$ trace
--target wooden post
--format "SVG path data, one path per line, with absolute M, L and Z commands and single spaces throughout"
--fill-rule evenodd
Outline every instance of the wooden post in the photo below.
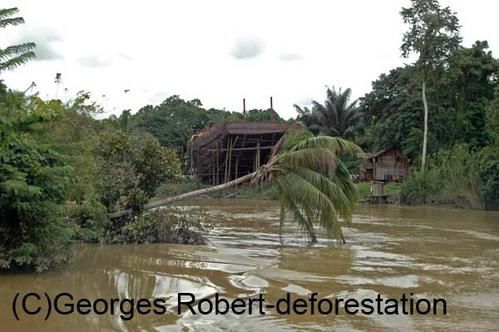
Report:
M 231 180 L 231 170 L 232 162 L 231 164 L 232 156 L 232 149 L 233 145 L 232 142 L 232 138 L 230 141 L 228 153 L 228 171 L 226 183 L 227 182 Z
M 225 158 L 225 164 L 224 179 L 224 183 L 227 182 L 227 177 L 228 161 L 229 153 L 228 153 L 231 141 L 231 139 L 230 137 L 227 143 L 227 146 Z
M 229 172 L 228 174 L 229 178 L 228 180 L 232 179 L 231 178 L 231 174 L 232 162 L 231 163 L 232 158 L 232 154 L 233 150 L 236 145 L 239 138 L 239 136 L 236 136 L 234 140 L 231 140 L 229 155 Z
M 239 159 L 240 158 L 236 157 L 235 168 L 235 179 L 239 178 L 238 177 L 238 171 Z
M 257 152 L 255 149 L 255 156 L 253 160 L 253 171 L 256 171 L 257 167 Z
M 219 176 L 220 171 L 219 158 L 220 160 L 219 153 L 219 144 L 217 141 L 216 150 L 216 171 L 215 178 L 216 184 L 219 184 L 220 178 L 220 174 Z
M 211 182 L 213 185 L 214 181 L 213 166 L 213 164 L 211 164 L 208 170 L 208 174 L 210 178 L 211 176 Z
M 260 165 L 260 143 L 258 140 L 257 144 L 257 148 L 256 161 L 257 159 L 256 164 L 257 169 Z
M 270 100 L 270 121 L 273 122 L 274 122 L 275 118 L 274 120 L 273 105 L 273 99 L 271 95 Z

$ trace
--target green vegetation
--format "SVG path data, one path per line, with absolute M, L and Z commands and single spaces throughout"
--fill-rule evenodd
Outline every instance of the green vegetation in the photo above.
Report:
M 297 120 L 302 121 L 312 133 L 348 138 L 352 138 L 358 122 L 358 111 L 356 107 L 357 100 L 349 104 L 351 96 L 351 89 L 346 89 L 343 93 L 340 87 L 339 92 L 334 88 L 327 88 L 326 94 L 327 98 L 323 104 L 313 100 L 313 105 L 312 109 L 305 107 L 303 108 L 297 105 L 293 105 L 298 113 Z
M 433 203 L 449 205 L 465 208 L 481 209 L 486 208 L 493 208 L 498 201 L 498 178 L 499 164 L 497 158 L 497 150 L 488 147 L 475 152 L 466 145 L 457 145 L 451 150 L 441 150 L 435 157 L 429 170 L 425 172 L 417 172 L 407 181 L 402 185 L 402 202 L 409 204 L 420 204 Z
M 228 189 L 224 191 L 210 194 L 210 198 L 227 198 L 250 199 L 274 199 L 276 198 L 271 185 L 264 183 L 257 185 L 252 185 L 248 186 L 246 185 Z M 159 200 L 162 198 L 176 196 L 209 187 L 210 186 L 206 184 L 193 177 L 194 178 L 182 178 L 164 183 L 158 190 L 154 200 Z
M 396 199 L 394 201 L 399 201 L 401 190 L 403 183 L 393 182 L 389 182 L 384 185 L 384 193 L 391 196 Z M 372 182 L 359 182 L 354 184 L 355 185 L 359 198 L 363 199 L 371 195 Z
M 119 122 L 95 120 L 92 116 L 99 108 L 89 101 L 89 94 L 80 94 L 66 105 L 56 100 L 44 101 L 36 97 L 28 98 L 9 90 L 1 83 L 0 96 L 0 228 L 0 268 L 15 270 L 35 269 L 39 271 L 67 260 L 71 255 L 71 241 L 78 240 L 93 242 L 114 241 L 116 237 L 128 231 L 134 218 L 112 222 L 107 218 L 107 213 L 126 208 L 134 209 L 135 215 L 139 215 L 144 204 L 155 195 L 158 187 L 167 180 L 180 175 L 180 160 L 173 150 L 161 146 L 157 140 L 148 133 L 128 132 Z
M 22 118 L 15 123 L 10 123 L 4 120 L 0 124 L 0 268 L 13 270 L 24 269 L 30 269 L 43 270 L 54 264 L 66 261 L 70 255 L 70 241 L 73 234 L 70 226 L 64 222 L 62 214 L 66 191 L 72 179 L 71 169 L 55 151 L 43 146 L 13 130 L 18 125 L 22 125 Z
M 25 63 L 34 58 L 36 53 L 32 52 L 36 45 L 32 42 L 28 42 L 22 44 L 9 46 L 4 49 L 0 48 L 0 73 L 5 70 L 12 69 Z M 0 9 L 0 28 L 4 28 L 10 26 L 14 26 L 25 23 L 22 17 L 13 16 L 19 13 L 17 8 L 6 8 L 4 9 Z
M 449 58 L 458 50 L 461 39 L 459 32 L 459 24 L 455 13 L 451 11 L 449 7 L 441 8 L 437 0 L 411 0 L 412 7 L 406 8 L 402 8 L 401 15 L 405 23 L 410 25 L 409 30 L 403 35 L 403 42 L 400 49 L 404 58 L 408 58 L 412 54 L 419 56 L 414 65 L 415 71 L 417 78 L 421 83 L 421 94 L 424 110 L 424 122 L 421 165 L 421 169 L 424 171 L 427 153 L 428 125 L 429 112 L 426 94 L 426 84 L 444 68 L 448 62 Z
M 284 146 L 284 150 L 268 163 L 269 169 L 255 176 L 271 180 L 276 186 L 276 192 L 281 204 L 281 226 L 287 213 L 291 213 L 299 226 L 307 232 L 312 243 L 317 242 L 313 224 L 317 224 L 320 228 L 325 229 L 328 235 L 345 242 L 338 218 L 342 217 L 349 223 L 357 198 L 357 194 L 349 172 L 337 155 L 342 154 L 355 154 L 361 151 L 359 147 L 352 143 L 336 137 L 318 136 L 302 140 L 288 149 Z
M 410 180 L 402 188 L 401 201 L 410 204 L 435 203 L 465 207 L 499 209 L 499 146 L 498 142 L 499 128 L 498 112 L 499 106 L 499 62 L 488 49 L 487 41 L 477 41 L 469 48 L 461 45 L 458 19 L 449 7 L 441 8 L 436 0 L 411 0 L 411 7 L 402 9 L 401 14 L 404 23 L 408 24 L 408 31 L 404 34 L 401 49 L 403 56 L 416 55 L 415 63 L 392 69 L 372 83 L 372 90 L 359 100 L 348 113 L 354 119 L 346 133 L 336 113 L 346 105 L 339 107 L 330 98 L 334 93 L 328 89 L 328 99 L 324 105 L 314 103 L 312 109 L 298 107 L 299 118 L 313 133 L 321 132 L 351 138 L 366 151 L 375 151 L 392 147 L 398 148 L 409 158 L 412 167 Z M 355 173 L 358 166 L 354 161 L 344 160 L 351 172 Z M 358 185 L 362 196 L 367 185 Z M 428 175 L 416 171 L 421 165 Z M 332 114 L 328 123 L 324 114 Z
M 178 179 L 164 183 L 157 191 L 157 198 L 167 197 L 180 195 L 185 193 L 204 188 L 208 187 L 208 185 L 202 182 L 196 178 L 178 178 Z
M 204 222 L 205 216 L 203 209 L 190 210 L 188 214 L 177 207 L 169 207 L 165 209 L 156 210 L 146 214 L 136 217 L 133 221 L 126 224 L 120 231 L 115 233 L 110 236 L 109 243 L 155 243 L 159 242 L 168 243 L 193 244 L 205 244 L 206 242 L 201 233 L 206 231 L 209 226 Z
M 150 105 L 143 107 L 135 114 L 129 118 L 130 127 L 142 131 L 147 131 L 157 138 L 162 145 L 175 149 L 184 161 L 187 157 L 187 142 L 195 132 L 208 126 L 225 121 L 232 121 L 243 120 L 243 114 L 239 112 L 228 112 L 223 110 L 213 109 L 204 109 L 200 100 L 196 99 L 190 101 L 186 101 L 175 95 L 166 99 L 157 106 Z M 283 121 L 275 111 L 271 110 L 262 110 L 254 109 L 248 111 L 247 120 L 256 122 L 269 121 L 273 112 L 274 121 Z M 188 171 L 185 167 L 183 171 Z

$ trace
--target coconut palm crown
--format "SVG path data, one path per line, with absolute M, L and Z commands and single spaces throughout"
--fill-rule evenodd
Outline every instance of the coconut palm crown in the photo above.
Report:
M 345 242 L 339 221 L 340 217 L 349 223 L 357 197 L 356 189 L 346 168 L 338 157 L 341 154 L 357 154 L 362 150 L 353 143 L 338 137 L 322 136 L 313 137 L 310 132 L 303 133 L 291 134 L 284 145 L 281 152 L 273 157 L 267 164 L 258 169 L 252 180 L 253 182 L 264 181 L 271 182 L 276 188 L 277 195 L 281 205 L 280 223 L 282 228 L 286 215 L 290 214 L 313 243 L 317 242 L 315 227 L 323 228 L 329 236 Z M 297 141 L 296 136 L 302 136 Z
M 298 119 L 303 122 L 306 127 L 315 134 L 321 134 L 334 136 L 338 136 L 344 138 L 351 138 L 357 126 L 358 120 L 356 105 L 357 100 L 350 103 L 350 100 L 352 91 L 349 88 L 343 91 L 340 87 L 338 91 L 334 88 L 327 88 L 326 95 L 327 97 L 323 104 L 317 101 L 312 101 L 312 108 L 298 106 L 294 105 L 296 110 L 299 114 Z

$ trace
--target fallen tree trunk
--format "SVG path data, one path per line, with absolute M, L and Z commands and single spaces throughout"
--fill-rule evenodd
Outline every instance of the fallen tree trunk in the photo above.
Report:
M 220 191 L 231 188 L 243 183 L 248 182 L 256 175 L 256 172 L 251 173 L 231 181 L 222 184 L 207 188 L 197 190 L 179 195 L 173 197 L 169 197 L 164 199 L 149 203 L 144 206 L 144 210 L 152 209 L 167 205 L 175 202 L 191 198 L 196 197 L 214 192 Z M 129 209 L 108 214 L 109 219 L 115 219 L 126 216 L 132 214 L 133 210 Z

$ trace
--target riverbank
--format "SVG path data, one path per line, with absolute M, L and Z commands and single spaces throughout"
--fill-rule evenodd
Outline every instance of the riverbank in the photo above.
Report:
M 455 208 L 469 210 L 478 210 L 473 208 L 467 203 L 465 198 L 448 194 L 442 190 L 429 192 L 427 196 L 422 200 L 411 200 L 412 192 L 412 188 L 404 188 L 404 183 L 400 182 L 389 182 L 384 185 L 384 193 L 389 196 L 388 202 L 393 205 L 408 206 L 431 206 L 447 208 Z M 269 200 L 276 199 L 271 186 L 266 184 L 259 186 L 249 186 L 245 185 L 212 194 L 204 198 L 229 199 L 246 199 Z M 210 186 L 195 179 L 182 178 L 174 182 L 165 183 L 159 188 L 156 197 L 152 200 L 157 200 L 182 194 L 199 189 L 211 187 Z M 355 186 L 357 190 L 360 204 L 371 205 L 367 199 L 371 192 L 372 182 L 356 182 Z
M 270 200 L 275 199 L 275 195 L 273 194 L 271 185 L 267 184 L 262 184 L 253 186 L 243 185 L 218 192 L 212 193 L 208 196 L 211 198 L 216 198 L 227 199 L 231 198 L 248 199 L 257 199 Z M 211 186 L 195 179 L 182 178 L 174 182 L 169 182 L 162 185 L 158 190 L 156 196 L 152 201 L 183 194 L 196 190 L 210 187 Z

